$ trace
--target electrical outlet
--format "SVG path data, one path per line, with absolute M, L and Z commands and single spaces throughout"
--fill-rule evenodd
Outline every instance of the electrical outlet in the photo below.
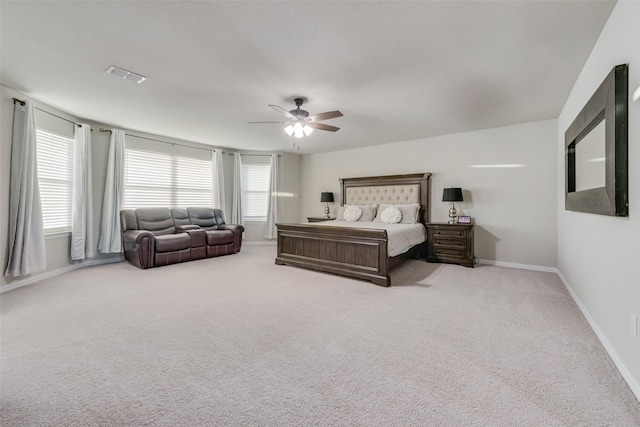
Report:
M 634 314 L 630 314 L 630 329 L 631 335 L 635 338 L 637 338 L 637 316 Z

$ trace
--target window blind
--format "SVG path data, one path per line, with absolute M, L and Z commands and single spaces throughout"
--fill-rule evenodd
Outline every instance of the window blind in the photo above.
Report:
M 160 207 L 185 207 L 196 206 L 211 207 L 213 202 L 213 161 L 174 155 L 166 153 L 127 148 L 125 152 L 125 192 L 123 204 L 123 208 Z
M 37 155 L 37 168 L 43 220 L 43 227 L 46 234 L 71 231 L 71 222 L 73 183 L 73 154 L 74 143 L 73 139 L 37 129 L 36 133 Z
M 242 199 L 243 217 L 245 221 L 266 221 L 268 205 L 268 197 L 270 173 L 271 166 L 262 164 L 242 164 Z

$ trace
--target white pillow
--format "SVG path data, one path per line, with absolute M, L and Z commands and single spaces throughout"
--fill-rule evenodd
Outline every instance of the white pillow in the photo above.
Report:
M 376 216 L 376 211 L 377 205 L 348 205 L 340 206 L 336 216 L 336 220 L 341 221 L 345 221 L 344 213 L 346 208 L 350 206 L 356 206 L 362 209 L 362 214 L 358 221 L 365 221 L 369 222 L 373 221 Z
M 419 222 L 419 211 L 420 205 L 416 203 L 414 204 L 409 204 L 391 205 L 381 204 L 378 209 L 378 215 L 373 222 L 383 222 L 381 218 L 381 213 L 388 207 L 397 207 L 401 211 L 402 217 L 400 223 L 407 224 L 414 224 Z
M 358 219 L 362 216 L 362 212 L 363 212 L 361 208 L 355 205 L 350 205 L 346 207 L 345 208 L 344 213 L 344 217 L 345 221 L 358 221 Z
M 392 224 L 399 223 L 402 218 L 402 214 L 399 208 L 394 206 L 390 206 L 381 211 L 380 217 L 382 222 L 388 224 Z

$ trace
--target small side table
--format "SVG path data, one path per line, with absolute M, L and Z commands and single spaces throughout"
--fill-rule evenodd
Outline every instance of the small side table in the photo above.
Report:
M 426 223 L 427 231 L 427 262 L 434 262 L 453 263 L 469 267 L 474 267 L 474 229 L 472 224 Z
M 309 223 L 322 222 L 327 221 L 334 220 L 337 218 L 333 217 L 328 218 L 322 217 L 307 217 L 307 219 Z

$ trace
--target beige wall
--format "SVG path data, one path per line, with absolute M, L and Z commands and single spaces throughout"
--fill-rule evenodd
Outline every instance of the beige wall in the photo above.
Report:
M 633 338 L 630 332 L 630 314 L 640 315 L 640 264 L 637 259 L 640 252 L 640 217 L 638 213 L 640 202 L 640 101 L 634 103 L 631 98 L 632 93 L 640 84 L 640 51 L 637 44 L 640 39 L 640 3 L 623 1 L 617 3 L 577 81 L 558 119 L 557 152 L 559 178 L 556 189 L 558 205 L 558 267 L 601 339 L 605 342 L 622 372 L 635 380 L 635 392 L 640 400 L 640 338 Z M 564 133 L 608 73 L 615 65 L 629 63 L 629 116 L 628 140 L 629 194 L 629 218 L 619 218 L 564 210 Z
M 321 216 L 324 207 L 320 200 L 321 191 L 334 191 L 336 202 L 340 199 L 338 178 L 426 172 L 432 172 L 431 222 L 447 222 L 450 204 L 441 202 L 443 187 L 462 187 L 465 201 L 457 204 L 458 214 L 472 216 L 476 224 L 475 239 L 476 256 L 483 260 L 506 264 L 515 264 L 551 268 L 556 267 L 556 200 L 555 193 L 557 174 L 555 142 L 557 129 L 555 120 L 550 120 L 478 131 L 350 150 L 304 156 L 302 163 L 302 221 L 307 216 Z M 485 167 L 506 165 L 520 165 L 517 167 Z M 337 202 L 332 206 L 335 213 Z
M 4 274 L 8 255 L 8 228 L 11 142 L 13 114 L 13 97 L 21 99 L 29 99 L 25 94 L 0 86 L 0 183 L 0 257 Z M 100 229 L 104 186 L 106 178 L 107 161 L 110 135 L 99 131 L 100 127 L 109 129 L 113 127 L 105 124 L 79 118 L 48 105 L 36 101 L 36 106 L 57 115 L 73 121 L 87 123 L 92 126 L 92 146 L 94 229 L 95 242 L 97 247 Z M 0 288 L 11 286 L 23 281 L 76 267 L 79 263 L 69 259 L 70 233 L 56 235 L 47 236 L 45 241 L 47 267 L 45 272 L 35 274 L 34 277 L 4 278 L 0 279 Z M 300 162 L 300 155 L 283 155 L 281 165 L 282 173 L 281 190 L 296 195 L 291 198 L 282 198 L 281 208 L 282 218 L 287 221 L 291 221 L 299 217 L 298 195 Z M 224 158 L 226 208 L 225 217 L 228 221 L 230 217 L 232 197 L 233 156 L 227 154 Z M 36 119 L 38 126 L 45 124 L 50 129 L 66 134 L 73 131 L 71 126 L 66 122 L 53 118 L 45 113 L 37 112 Z M 168 138 L 136 131 L 132 131 L 133 134 L 196 147 L 207 148 L 212 147 L 196 143 Z M 89 262 L 105 262 L 121 258 L 119 254 L 99 254 Z M 262 240 L 264 225 L 258 232 L 245 237 L 245 240 Z M 229 154 L 231 150 L 222 148 Z

